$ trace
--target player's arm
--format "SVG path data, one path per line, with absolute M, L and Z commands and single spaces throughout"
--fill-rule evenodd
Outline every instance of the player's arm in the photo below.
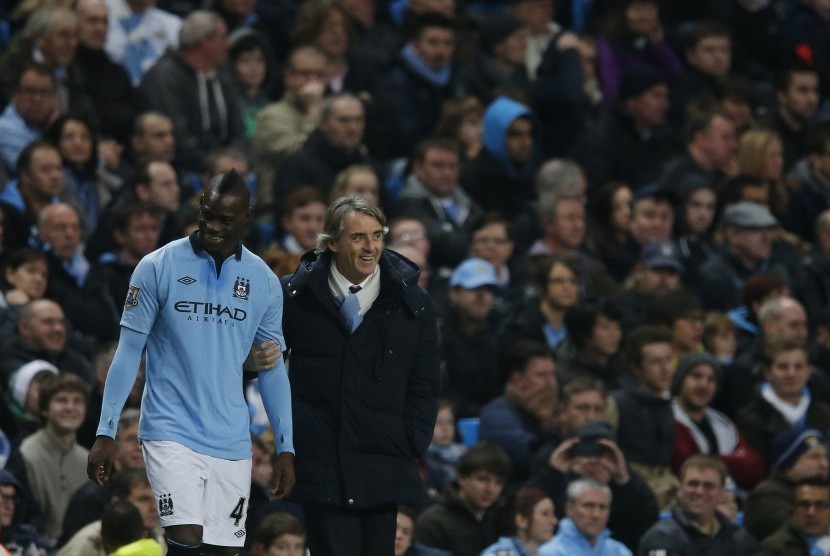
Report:
M 271 339 L 260 343 L 254 343 L 243 365 L 243 370 L 247 372 L 254 372 L 265 371 L 274 368 L 278 359 L 282 356 L 281 347 L 276 340 Z
M 259 373 L 260 391 L 265 409 L 274 432 L 277 456 L 274 465 L 271 496 L 272 500 L 281 499 L 288 495 L 293 487 L 295 480 L 293 464 L 294 453 L 293 436 L 293 422 L 290 389 L 290 385 L 284 361 L 280 357 L 275 368 Z
M 293 423 L 290 385 L 284 360 L 281 356 L 272 369 L 259 373 L 258 377 L 262 401 L 274 433 L 277 456 L 274 465 L 274 473 L 272 477 L 271 499 L 281 499 L 288 495 L 293 487 L 295 481 L 293 463 L 294 450 L 293 437 Z M 257 332 L 257 341 L 274 340 L 281 346 L 285 344 L 282 332 L 282 309 L 283 305 L 282 290 L 275 276 L 271 275 L 269 279 L 270 292 L 268 308 Z
M 96 433 L 97 437 L 89 455 L 87 471 L 90 479 L 101 485 L 109 479 L 114 459 L 114 440 L 118 427 L 121 411 L 134 384 L 141 359 L 141 355 L 147 340 L 147 335 L 122 326 L 118 345 L 106 378 L 101 415 Z

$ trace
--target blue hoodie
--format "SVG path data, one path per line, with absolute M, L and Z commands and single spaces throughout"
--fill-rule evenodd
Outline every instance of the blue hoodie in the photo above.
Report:
M 534 131 L 537 136 L 539 127 L 531 110 L 526 106 L 516 101 L 506 97 L 498 97 L 485 110 L 483 120 L 483 135 L 482 140 L 483 148 L 487 150 L 511 178 L 518 178 L 522 169 L 508 159 L 506 148 L 506 137 L 508 129 L 515 120 L 521 117 L 530 117 L 533 121 Z M 538 136 L 535 140 L 535 145 L 538 149 Z

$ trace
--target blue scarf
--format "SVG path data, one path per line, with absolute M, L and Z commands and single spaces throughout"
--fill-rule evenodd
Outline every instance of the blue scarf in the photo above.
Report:
M 434 70 L 427 65 L 424 61 L 414 50 L 411 44 L 406 44 L 401 51 L 404 59 L 409 66 L 419 75 L 434 85 L 439 86 L 445 86 L 450 82 L 451 76 L 451 64 L 447 64 L 444 68 L 438 70 Z

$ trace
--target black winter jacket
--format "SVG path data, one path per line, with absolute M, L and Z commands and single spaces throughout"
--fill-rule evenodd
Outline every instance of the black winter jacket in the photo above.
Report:
M 432 438 L 440 389 L 440 371 L 436 321 L 428 294 L 417 285 L 419 271 L 415 265 L 395 252 L 384 251 L 379 262 L 381 283 L 379 296 L 353 334 L 345 326 L 327 282 L 333 260 L 330 253 L 304 255 L 295 274 L 284 277 L 284 328 L 292 393 L 297 483 L 292 495 L 297 502 L 372 509 L 397 504 L 420 505 L 426 494 L 415 463 L 425 452 Z

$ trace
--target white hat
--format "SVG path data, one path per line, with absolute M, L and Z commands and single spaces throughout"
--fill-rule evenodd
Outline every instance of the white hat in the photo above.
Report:
M 9 387 L 13 398 L 21 408 L 25 408 L 27 394 L 33 378 L 40 372 L 49 372 L 55 375 L 59 374 L 59 369 L 47 361 L 41 360 L 34 360 L 19 367 L 11 376 L 9 380 Z

